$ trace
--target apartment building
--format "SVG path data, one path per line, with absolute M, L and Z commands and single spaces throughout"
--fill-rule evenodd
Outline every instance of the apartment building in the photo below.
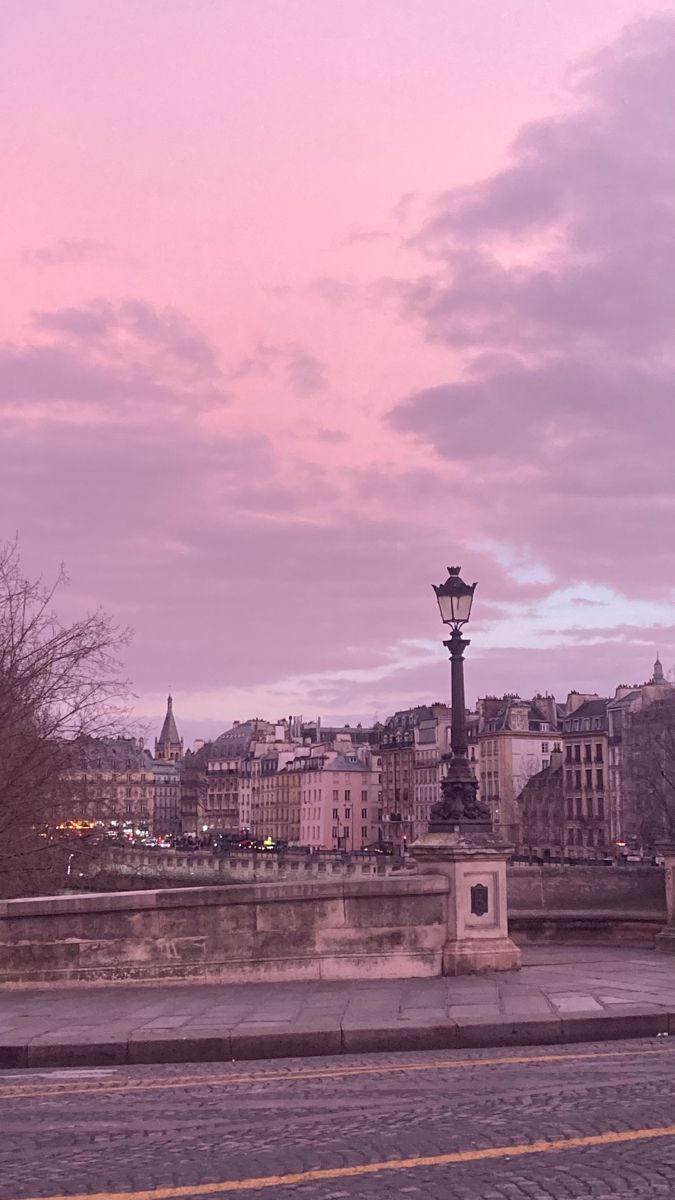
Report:
M 564 858 L 566 853 L 565 822 L 565 811 L 563 793 L 563 750 L 552 750 L 549 764 L 527 781 L 517 800 L 519 811 L 520 844 L 517 849 L 522 854 L 547 860 Z
M 561 748 L 560 724 L 561 710 L 552 696 L 536 696 L 531 700 L 525 700 L 515 694 L 506 694 L 502 698 L 486 697 L 478 701 L 478 732 L 480 767 L 480 794 L 491 810 L 494 828 L 510 843 L 517 847 L 521 844 L 520 813 L 517 798 L 529 780 L 550 765 L 552 753 Z
M 143 832 L 152 832 L 154 822 L 155 778 L 151 756 L 144 746 L 143 739 L 81 737 L 73 745 L 74 768 L 70 774 L 73 799 L 73 817 L 132 827 Z
M 580 859 L 603 859 L 613 854 L 608 797 L 608 711 L 609 700 L 598 697 L 589 699 L 572 692 L 568 698 L 567 712 L 562 722 L 563 761 L 563 798 L 565 825 L 565 856 Z
M 648 852 L 649 848 L 645 839 L 645 812 L 650 800 L 648 787 L 635 778 L 634 752 L 636 739 L 644 738 L 651 725 L 658 726 L 675 696 L 675 687 L 665 677 L 661 662 L 657 654 L 650 679 L 645 684 L 619 685 L 608 707 L 608 771 L 610 823 L 610 837 L 618 853 L 627 852 Z
M 330 849 L 346 851 L 359 850 L 378 841 L 380 836 L 380 762 L 379 755 L 366 753 L 361 757 L 330 752 L 322 756 L 309 758 L 302 766 L 301 793 L 300 843 L 315 849 Z
M 181 808 L 181 783 L 179 767 L 175 761 L 161 761 L 153 760 L 151 765 L 154 778 L 154 806 L 152 831 L 156 836 L 176 835 L 182 833 Z

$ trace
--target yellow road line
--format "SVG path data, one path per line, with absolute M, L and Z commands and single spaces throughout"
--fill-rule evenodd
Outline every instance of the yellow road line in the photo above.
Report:
M 68 1087 L 61 1084 L 11 1084 L 6 1087 L 0 1086 L 0 1100 L 45 1097 L 89 1093 L 132 1093 L 233 1084 L 248 1084 L 288 1082 L 305 1079 L 347 1078 L 356 1076 L 463 1069 L 490 1066 L 593 1060 L 641 1056 L 652 1054 L 659 1058 L 673 1054 L 675 1050 L 658 1049 L 648 1050 L 641 1048 L 622 1051 L 591 1051 L 572 1054 L 560 1053 L 544 1055 L 503 1055 L 487 1058 L 452 1059 L 410 1063 L 342 1067 L 326 1069 L 300 1069 L 296 1071 L 266 1071 L 216 1075 L 182 1076 L 160 1081 L 132 1083 L 114 1081 L 89 1083 Z
M 327 1180 L 331 1181 L 386 1172 L 452 1165 L 546 1153 L 553 1153 L 599 1146 L 610 1146 L 652 1139 L 675 1136 L 675 1125 L 634 1130 L 611 1131 L 601 1134 L 453 1152 L 443 1154 L 388 1160 L 345 1167 L 326 1168 L 279 1175 L 255 1177 L 218 1182 L 157 1188 L 137 1191 L 86 1193 L 78 1195 L 43 1197 L 38 1200 L 177 1200 L 182 1197 L 201 1196 L 213 1196 L 273 1187 L 289 1186 Z

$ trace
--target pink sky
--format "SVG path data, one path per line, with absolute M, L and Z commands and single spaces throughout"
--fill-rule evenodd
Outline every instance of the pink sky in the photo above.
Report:
M 26 568 L 48 574 L 64 559 L 71 581 L 64 606 L 74 612 L 100 603 L 136 633 L 125 665 L 138 693 L 138 716 L 158 717 L 170 684 L 187 735 L 217 732 L 234 718 L 295 712 L 364 719 L 448 695 L 442 636 L 430 586 L 455 562 L 478 584 L 467 693 L 600 690 L 647 676 L 657 647 L 668 670 L 675 663 L 673 321 L 675 313 L 675 5 L 635 0 L 340 0 L 134 0 L 7 0 L 0 13 L 0 102 L 3 114 L 0 509 L 7 538 L 18 532 Z

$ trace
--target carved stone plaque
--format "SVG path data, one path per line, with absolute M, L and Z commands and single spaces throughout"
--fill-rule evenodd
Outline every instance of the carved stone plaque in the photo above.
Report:
M 471 913 L 476 916 L 480 917 L 488 913 L 489 907 L 489 895 L 488 888 L 482 884 L 476 884 L 470 888 L 471 896 Z

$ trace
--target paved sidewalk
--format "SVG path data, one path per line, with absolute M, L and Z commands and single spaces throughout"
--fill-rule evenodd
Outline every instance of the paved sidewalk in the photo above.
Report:
M 0 1067 L 95 1066 L 109 1064 L 220 1061 L 328 1054 L 558 1043 L 675 1034 L 675 957 L 629 948 L 547 946 L 525 948 L 522 971 L 453 978 L 388 981 L 221 985 L 128 985 L 0 991 Z

